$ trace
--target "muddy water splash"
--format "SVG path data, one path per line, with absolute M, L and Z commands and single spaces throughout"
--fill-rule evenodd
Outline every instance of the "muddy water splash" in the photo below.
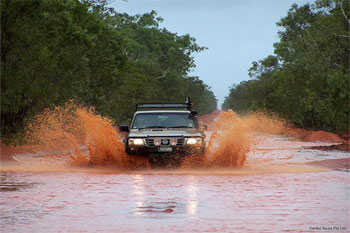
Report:
M 62 106 L 57 106 L 51 109 L 47 109 L 35 117 L 33 123 L 29 125 L 26 137 L 27 141 L 32 145 L 36 145 L 36 147 L 45 150 L 69 151 L 72 164 L 77 165 L 91 165 L 127 167 L 128 163 L 126 155 L 124 153 L 124 148 L 120 136 L 112 125 L 112 121 L 108 118 L 102 117 L 95 113 L 94 108 L 86 108 L 78 105 L 71 101 Z M 80 148 L 86 146 L 88 149 L 88 156 L 84 155 Z
M 285 120 L 271 113 L 259 112 L 255 112 L 257 113 L 252 113 L 242 117 L 242 123 L 246 125 L 249 129 L 250 132 L 269 134 L 284 134 L 289 130 L 290 126 L 290 124 Z
M 246 159 L 246 156 L 250 149 L 250 146 L 252 142 L 252 138 L 249 134 L 249 129 L 248 125 L 243 123 L 242 119 L 240 119 L 232 110 L 227 112 L 222 112 L 219 117 L 216 123 L 216 130 L 212 134 L 209 142 L 205 160 L 204 164 L 207 166 L 222 167 L 226 167 L 243 166 Z
M 272 116 L 264 113 L 255 113 L 244 116 L 239 116 L 231 110 L 226 111 L 228 112 L 221 112 L 215 123 L 215 129 L 211 135 L 204 160 L 192 157 L 186 158 L 182 164 L 183 168 L 200 167 L 200 166 L 209 167 L 239 167 L 243 166 L 246 160 L 248 152 L 254 150 L 254 146 L 258 142 L 257 133 L 276 134 L 284 133 L 288 128 L 286 122 L 276 116 Z
M 140 168 L 149 168 L 148 161 L 143 158 L 126 156 L 124 152 L 124 147 L 120 136 L 114 127 L 112 120 L 101 116 L 96 113 L 93 108 L 87 108 L 78 105 L 71 101 L 64 105 L 45 110 L 44 112 L 35 117 L 33 123 L 29 125 L 26 137 L 27 141 L 43 150 L 52 151 L 68 151 L 70 164 L 82 166 L 94 165 L 101 166 L 110 166 L 129 169 Z M 266 114 L 259 113 L 241 117 L 230 110 L 220 114 L 215 124 L 215 129 L 211 135 L 204 158 L 198 158 L 190 157 L 185 159 L 182 164 L 182 168 L 239 167 L 243 166 L 246 160 L 248 152 L 254 149 L 256 142 L 256 132 L 275 134 L 281 134 L 286 128 L 284 122 L 277 118 L 267 116 Z M 85 152 L 81 148 L 87 148 Z

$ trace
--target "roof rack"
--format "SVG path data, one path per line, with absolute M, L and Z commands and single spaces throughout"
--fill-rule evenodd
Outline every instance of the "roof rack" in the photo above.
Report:
M 186 109 L 191 110 L 191 108 L 189 105 L 180 103 L 138 103 L 136 106 L 137 110 L 142 109 Z
M 185 103 L 140 103 L 136 104 L 136 108 L 137 110 L 142 109 L 184 109 L 191 110 L 193 105 L 192 102 L 188 96 Z

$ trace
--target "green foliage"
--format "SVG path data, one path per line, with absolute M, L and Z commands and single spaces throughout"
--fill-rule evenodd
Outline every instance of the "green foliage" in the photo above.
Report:
M 107 8 L 108 1 L 86 0 L 48 0 L 1 0 L 1 129 L 2 137 L 6 137 L 21 130 L 32 117 L 49 106 L 62 104 L 71 99 L 89 106 L 95 106 L 97 111 L 112 118 L 117 122 L 125 122 L 129 121 L 137 102 L 184 101 L 186 96 L 192 96 L 200 114 L 208 113 L 216 109 L 216 98 L 208 86 L 198 79 L 187 76 L 188 72 L 195 67 L 194 60 L 191 54 L 206 49 L 196 44 L 195 39 L 187 35 L 180 36 L 158 26 L 163 21 L 154 11 L 140 15 L 133 16 L 117 13 L 112 9 Z
M 350 37 L 349 29 L 350 25 L 349 5 L 347 1 L 318 0 L 313 5 L 307 4 L 300 6 L 293 4 L 285 17 L 276 24 L 283 28 L 279 32 L 280 41 L 274 44 L 275 54 L 252 64 L 248 75 L 253 79 L 231 87 L 229 96 L 224 100 L 223 108 L 231 108 L 237 111 L 267 110 L 275 112 L 294 123 L 295 126 L 333 131 L 349 130 L 349 89 L 350 75 L 349 71 Z

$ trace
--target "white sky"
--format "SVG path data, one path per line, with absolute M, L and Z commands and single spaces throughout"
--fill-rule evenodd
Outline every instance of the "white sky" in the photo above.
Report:
M 165 20 L 160 26 L 180 35 L 189 34 L 196 39 L 197 43 L 201 46 L 205 46 L 209 50 L 194 54 L 196 67 L 189 75 L 198 77 L 211 87 L 218 100 L 218 107 L 220 108 L 225 96 L 228 95 L 229 87 L 233 84 L 237 84 L 244 80 L 248 80 L 248 70 L 251 66 L 252 62 L 262 59 L 273 53 L 273 43 L 278 42 L 277 30 L 279 30 L 276 24 L 282 17 L 286 16 L 288 10 L 293 3 L 302 5 L 308 2 L 312 3 L 312 0 L 126 0 L 116 0 L 108 6 L 114 7 L 117 12 L 126 13 L 131 15 L 140 14 L 154 10 Z

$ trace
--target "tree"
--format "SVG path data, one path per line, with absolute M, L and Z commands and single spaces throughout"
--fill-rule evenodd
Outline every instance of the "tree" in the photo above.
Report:
M 209 87 L 199 80 L 188 77 L 188 72 L 196 66 L 192 54 L 206 49 L 197 45 L 195 39 L 188 35 L 180 36 L 158 26 L 164 20 L 153 11 L 140 15 L 133 16 L 118 13 L 107 7 L 109 1 L 85 0 L 50 1 L 42 0 L 1 0 L 1 131 L 2 137 L 7 137 L 23 129 L 24 125 L 38 113 L 53 105 L 60 105 L 71 99 L 88 106 L 94 106 L 97 112 L 118 122 L 129 122 L 137 102 L 184 101 L 186 96 L 193 95 L 195 102 L 204 100 L 206 104 L 199 104 L 199 113 L 206 113 L 216 108 L 216 99 Z
M 239 96 L 247 102 L 242 110 L 251 110 L 262 109 L 276 112 L 300 127 L 304 127 L 334 131 L 349 130 L 349 62 L 350 46 L 349 41 L 350 37 L 349 28 L 350 24 L 349 17 L 349 5 L 344 1 L 320 0 L 311 5 L 307 4 L 300 6 L 293 4 L 285 17 L 276 24 L 283 29 L 278 32 L 280 41 L 274 44 L 276 54 L 254 63 L 249 70 L 249 75 L 253 80 L 243 83 L 230 89 L 230 94 L 225 101 L 225 108 L 236 107 L 238 99 L 234 95 L 240 92 Z M 249 95 L 253 90 L 254 96 Z

